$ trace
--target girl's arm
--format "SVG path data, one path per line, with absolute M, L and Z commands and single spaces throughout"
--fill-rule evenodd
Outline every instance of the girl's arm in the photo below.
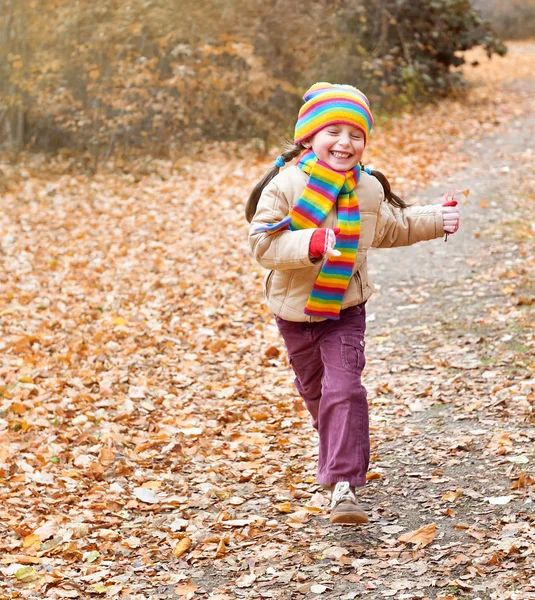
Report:
M 444 233 L 442 210 L 441 204 L 420 206 L 411 206 L 407 208 L 399 209 L 384 201 L 381 205 L 376 226 L 375 235 L 372 245 L 373 247 L 382 248 L 394 247 L 411 245 L 418 242 L 442 237 Z
M 269 270 L 286 270 L 313 266 L 314 264 L 309 255 L 310 241 L 315 229 L 309 229 L 293 231 L 284 231 L 271 235 L 265 232 L 253 233 L 256 226 L 277 223 L 287 216 L 290 210 L 289 202 L 284 194 L 275 183 L 271 182 L 263 191 L 249 230 L 249 242 L 254 257 L 260 265 Z

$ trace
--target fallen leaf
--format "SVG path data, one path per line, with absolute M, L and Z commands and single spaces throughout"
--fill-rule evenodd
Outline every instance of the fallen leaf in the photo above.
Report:
M 188 584 L 180 584 L 175 587 L 174 592 L 179 596 L 186 596 L 190 594 L 192 594 L 197 591 L 197 587 L 194 583 L 190 583 Z
M 485 499 L 487 502 L 493 505 L 506 505 L 516 497 L 511 495 L 509 496 L 487 497 Z
M 173 550 L 173 554 L 175 558 L 179 558 L 181 556 L 192 546 L 192 541 L 189 537 L 185 537 L 179 541 L 175 546 Z
M 416 544 L 417 548 L 421 548 L 426 546 L 431 543 L 434 539 L 436 534 L 436 524 L 432 523 L 432 524 L 425 525 L 417 530 L 404 534 L 398 537 L 399 542 Z
M 320 584 L 315 584 L 310 587 L 310 592 L 314 593 L 319 595 L 323 593 L 328 589 L 327 586 Z
M 23 567 L 18 569 L 15 573 L 16 578 L 23 583 L 28 583 L 37 580 L 39 576 L 33 567 Z
M 147 488 L 141 487 L 136 487 L 133 491 L 133 495 L 139 500 L 145 503 L 152 504 L 158 503 L 162 500 L 156 493 L 151 490 Z
M 41 545 L 41 539 L 39 535 L 35 534 L 30 534 L 25 537 L 23 541 L 23 548 L 34 548 L 39 549 Z
M 240 588 L 249 587 L 253 586 L 252 585 L 256 580 L 256 575 L 253 573 L 248 573 L 239 577 L 236 581 L 236 586 Z
M 84 556 L 83 558 L 86 562 L 91 563 L 98 559 L 101 555 L 99 551 L 95 550 L 92 551 L 86 553 Z
M 337 546 L 333 546 L 324 550 L 323 555 L 326 558 L 333 558 L 338 559 L 343 556 L 349 554 L 349 550 L 345 548 Z

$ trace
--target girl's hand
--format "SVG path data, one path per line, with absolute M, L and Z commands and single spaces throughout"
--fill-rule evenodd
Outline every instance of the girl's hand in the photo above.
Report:
M 453 200 L 446 203 L 441 206 L 441 210 L 443 219 L 443 227 L 445 232 L 449 234 L 453 234 L 459 229 L 460 219 L 460 214 L 459 209 L 457 205 L 457 201 Z
M 456 194 L 460 193 L 466 197 L 469 195 L 469 190 L 459 190 L 455 189 L 450 192 L 447 192 L 443 195 L 441 209 L 443 220 L 443 227 L 446 234 L 445 237 L 445 241 L 447 241 L 448 234 L 453 234 L 459 229 L 460 221 L 460 214 L 457 201 L 455 198 Z
M 310 240 L 309 253 L 310 258 L 315 259 L 321 258 L 324 256 L 340 256 L 340 252 L 334 249 L 336 242 L 336 235 L 340 232 L 340 228 L 329 229 L 331 228 L 319 228 L 314 231 Z

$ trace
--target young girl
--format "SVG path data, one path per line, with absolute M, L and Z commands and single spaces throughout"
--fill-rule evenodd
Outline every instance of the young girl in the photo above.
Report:
M 265 298 L 287 347 L 290 363 L 295 373 L 295 384 L 309 411 L 320 440 L 317 482 L 333 490 L 330 521 L 334 523 L 365 523 L 369 518 L 356 500 L 355 488 L 365 486 L 370 451 L 367 393 L 360 380 L 365 363 L 365 303 L 374 291 L 367 273 L 367 252 L 370 247 L 382 248 L 408 245 L 453 233 L 458 229 L 459 213 L 456 206 L 431 205 L 409 207 L 391 191 L 389 183 L 382 173 L 366 169 L 360 162 L 373 124 L 368 100 L 362 92 L 350 85 L 334 85 L 322 82 L 314 84 L 306 93 L 295 128 L 294 145 L 276 159 L 274 167 L 255 187 L 247 203 L 246 216 L 251 224 L 249 238 L 254 258 L 269 271 L 265 284 Z M 298 163 L 280 172 L 280 167 L 297 157 Z

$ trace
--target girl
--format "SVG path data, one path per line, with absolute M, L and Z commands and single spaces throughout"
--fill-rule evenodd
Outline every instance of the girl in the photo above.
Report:
M 355 488 L 365 486 L 370 450 L 366 391 L 361 382 L 361 374 L 365 364 L 365 303 L 374 291 L 367 274 L 367 252 L 370 247 L 382 248 L 408 245 L 453 233 L 458 229 L 459 213 L 455 205 L 409 206 L 391 191 L 389 183 L 382 173 L 364 168 L 361 161 L 373 122 L 368 100 L 362 92 L 350 85 L 334 85 L 322 82 L 314 84 L 306 93 L 297 119 L 293 146 L 276 159 L 274 168 L 255 186 L 246 206 L 246 217 L 251 224 L 249 238 L 254 258 L 269 271 L 265 284 L 265 298 L 287 347 L 290 363 L 295 373 L 295 384 L 309 411 L 320 440 L 317 482 L 332 489 L 331 523 L 365 523 L 369 518 L 356 500 Z M 299 163 L 280 172 L 281 166 L 297 157 Z

